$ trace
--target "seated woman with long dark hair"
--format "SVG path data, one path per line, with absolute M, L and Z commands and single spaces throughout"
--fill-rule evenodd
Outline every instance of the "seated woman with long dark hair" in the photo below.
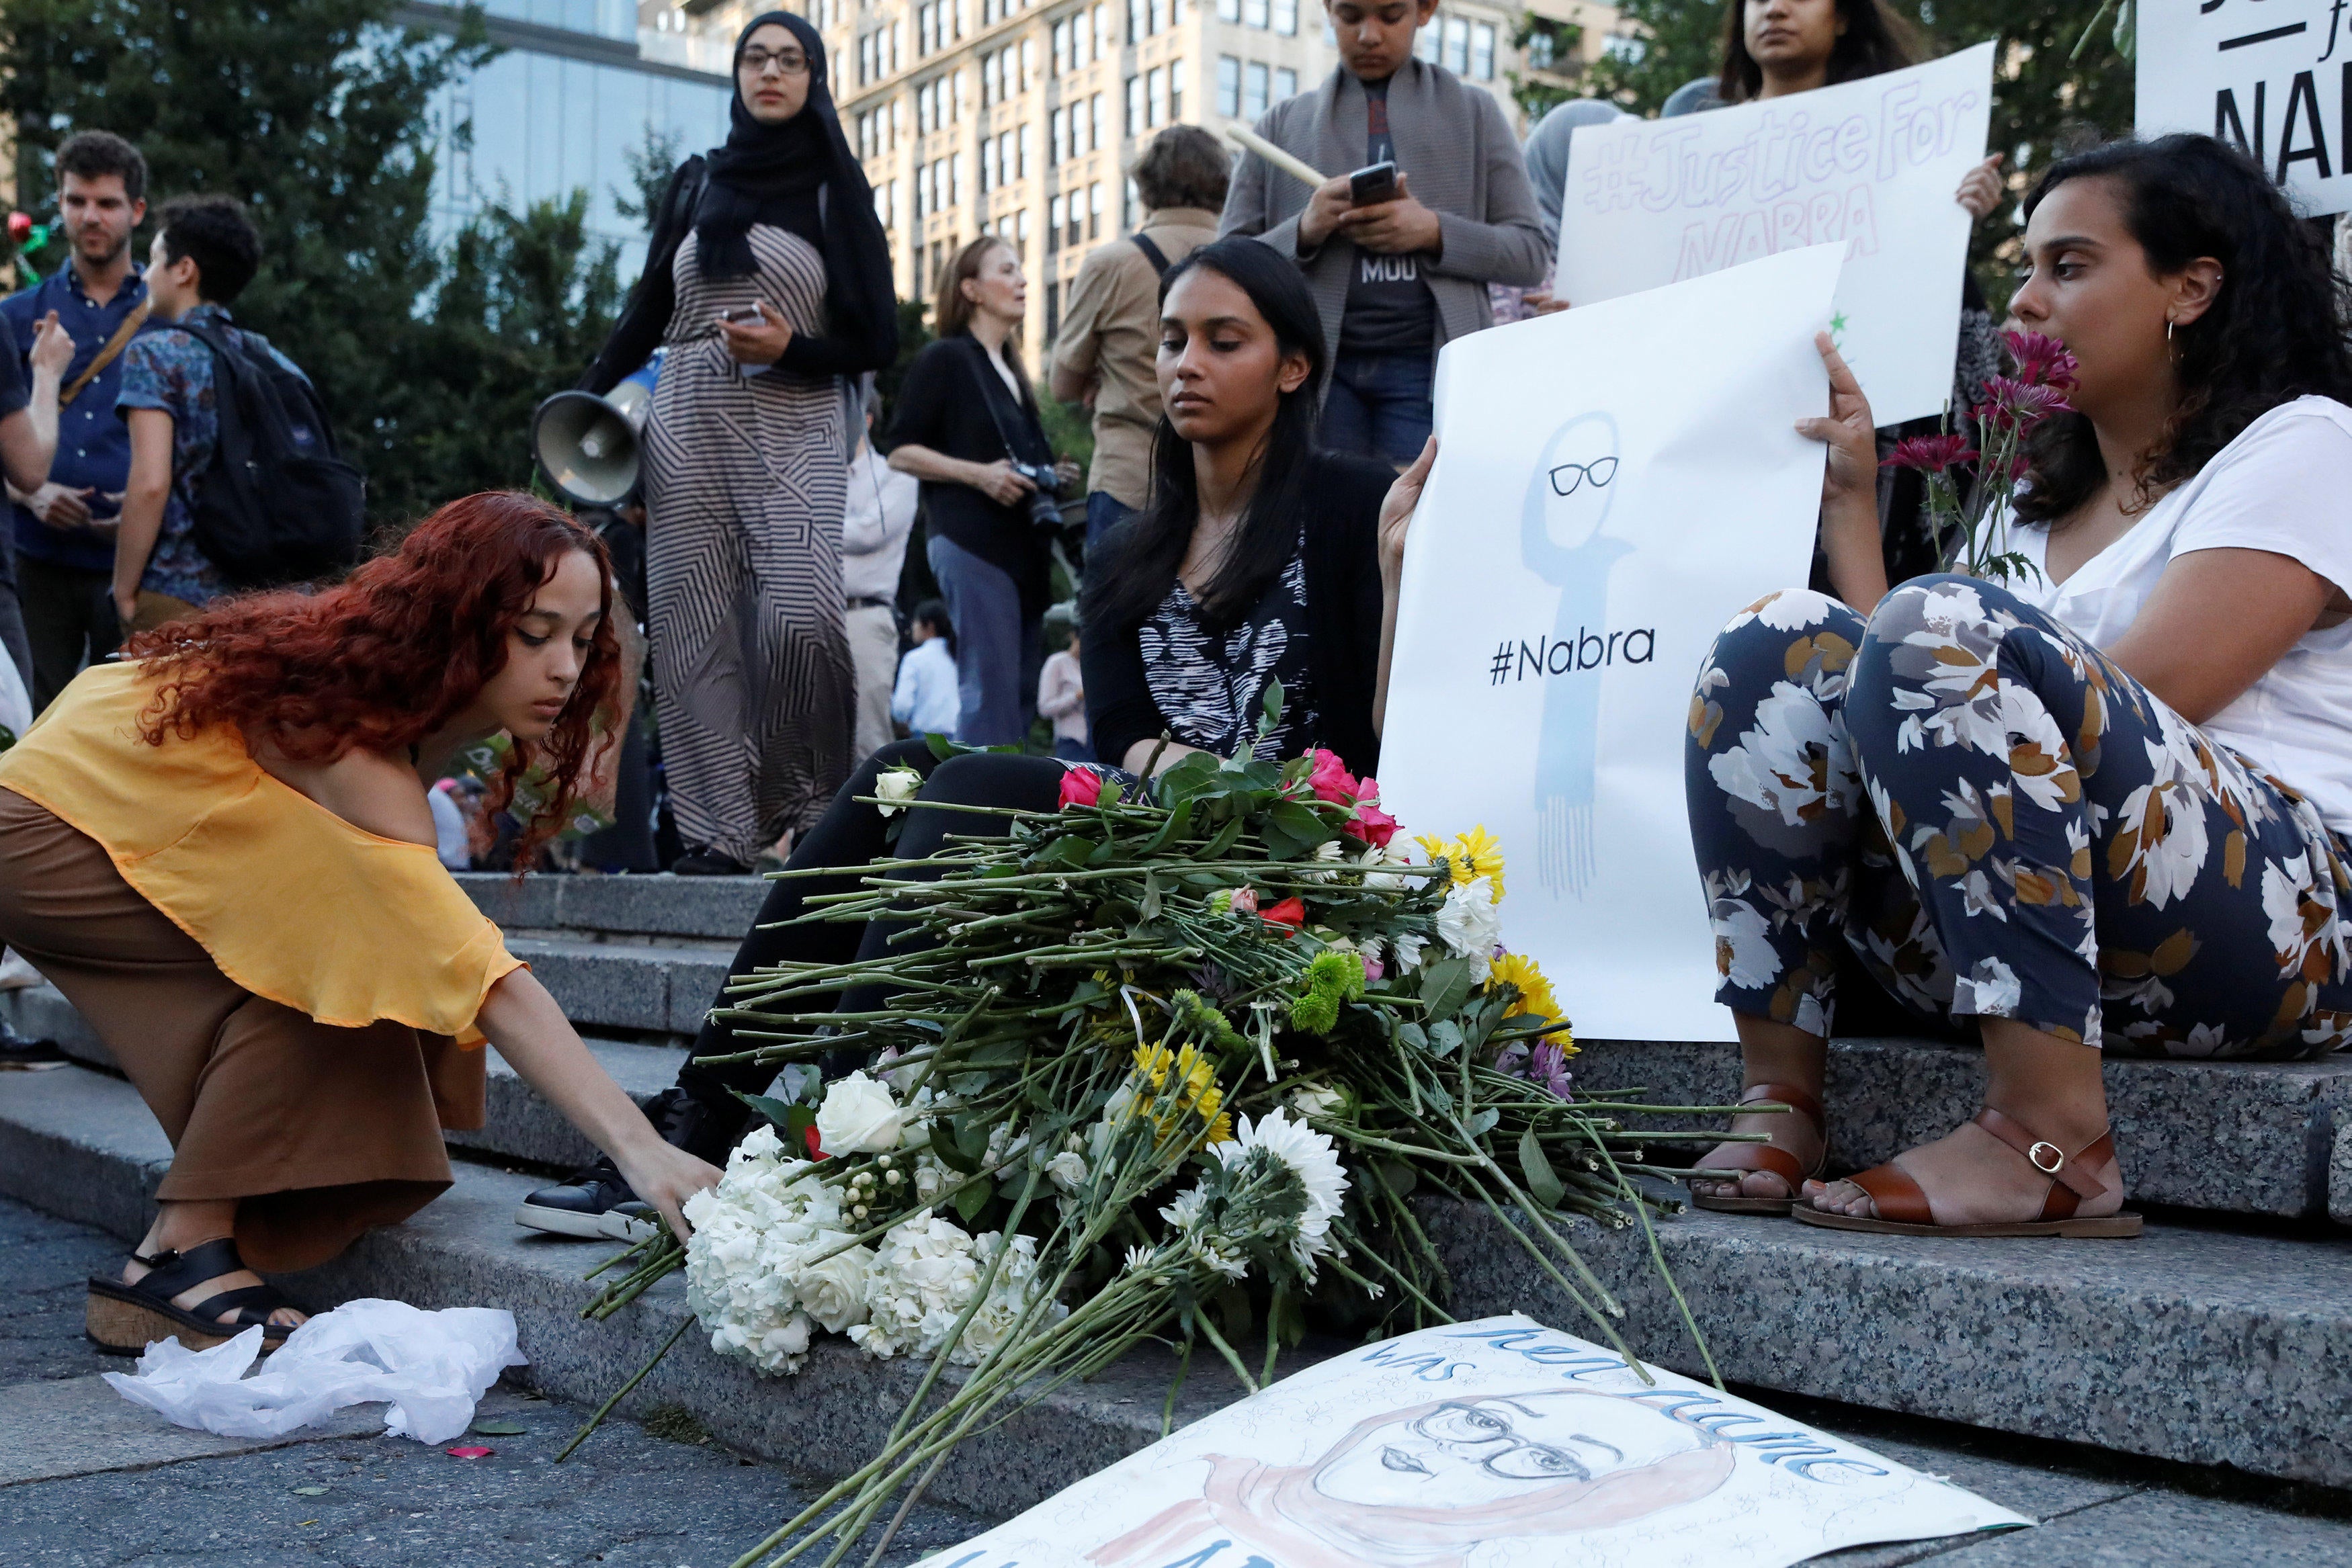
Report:
M 1193 749 L 1230 755 L 1255 729 L 1268 685 L 1279 679 L 1285 691 L 1281 726 L 1254 744 L 1268 758 L 1325 746 L 1360 773 L 1375 769 L 1403 539 L 1435 446 L 1402 476 L 1370 462 L 1317 453 L 1313 439 L 1322 336 L 1314 304 L 1295 266 L 1254 241 L 1239 239 L 1202 246 L 1166 275 L 1157 370 L 1165 411 L 1154 440 L 1154 503 L 1108 534 L 1087 586 L 1084 668 L 1091 728 L 1100 756 L 1134 772 L 1166 768 Z M 891 855 L 919 858 L 983 819 L 925 804 L 1055 810 L 1066 766 L 1050 758 L 976 753 L 938 759 L 925 742 L 898 742 L 869 758 L 788 861 L 788 868 L 841 867 L 842 876 L 777 881 L 730 967 L 730 978 L 786 960 L 835 962 L 881 954 L 887 925 L 789 925 L 816 894 L 853 889 L 866 864 L 886 852 L 886 819 L 868 803 L 882 771 L 910 767 L 925 776 Z M 729 1089 L 763 1089 L 774 1070 L 755 1063 L 688 1064 L 650 1112 L 665 1136 L 707 1159 L 719 1160 L 744 1129 L 748 1113 Z M 565 1185 L 532 1193 L 517 1217 L 523 1224 L 561 1233 L 591 1235 L 633 1197 L 620 1170 L 602 1160 Z M 722 1022 L 705 1020 L 694 1054 L 719 1055 L 744 1049 Z
M 1686 759 L 1692 829 L 1751 1098 L 1796 1108 L 1734 1121 L 1770 1144 L 1723 1145 L 1700 1163 L 1744 1176 L 1695 1184 L 1703 1207 L 1795 1215 L 1832 1228 L 1971 1235 L 2136 1235 L 2107 1124 L 2101 1054 L 2261 1060 L 2309 1059 L 2352 1042 L 2352 375 L 2343 290 L 2322 245 L 2254 163 L 2208 137 L 2103 147 L 2054 164 L 2027 202 L 2029 274 L 2011 303 L 2018 325 L 2061 340 L 2077 360 L 2070 411 L 2040 426 L 2005 543 L 2035 569 L 2004 585 L 1943 574 L 1886 589 L 1871 495 L 1876 465 L 1867 401 L 1832 350 L 1832 415 L 1801 427 L 1830 444 L 1822 538 L 1840 596 L 1782 592 L 1744 612 L 1717 641 L 1698 679 Z M 1840 947 L 1921 1018 L 1975 1021 L 1988 1062 L 1984 1110 L 1952 1134 L 1849 1179 L 1824 1184 L 1821 1098 Z
M 621 684 L 609 566 L 598 538 L 563 513 L 528 496 L 488 493 L 448 504 L 337 588 L 234 598 L 127 643 L 123 661 L 84 671 L 0 762 L 0 938 L 53 982 L 92 1026 L 162 1124 L 174 1149 L 152 1226 L 120 1276 L 89 1281 L 89 1333 L 103 1349 L 129 1354 L 169 1334 L 197 1349 L 258 1324 L 274 1349 L 302 1314 L 250 1270 L 295 1270 L 326 1261 L 366 1228 L 403 1219 L 451 1185 L 442 1128 L 480 1126 L 485 1090 L 483 1039 L 614 1161 L 667 1220 L 719 1172 L 662 1141 L 440 863 L 427 792 L 466 745 L 501 733 L 513 743 L 486 805 L 509 806 L 526 770 L 538 767 L 540 803 L 517 844 L 523 861 L 569 817 Z

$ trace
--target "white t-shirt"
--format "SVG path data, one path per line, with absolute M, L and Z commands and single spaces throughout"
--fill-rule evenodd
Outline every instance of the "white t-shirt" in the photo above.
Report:
M 2289 557 L 2352 594 L 2352 408 L 2330 399 L 2308 395 L 2269 411 L 2251 423 L 2194 476 L 2159 500 L 2136 526 L 2053 587 L 2045 578 L 2011 579 L 2005 586 L 2104 650 L 2113 645 L 2136 619 L 2173 557 L 2223 547 L 2263 550 Z M 2241 752 L 2306 796 L 2332 829 L 2352 837 L 2352 620 L 2329 629 L 2308 632 L 2249 689 L 2199 727 L 2209 737 Z M 1996 547 L 2018 551 L 2043 571 L 2047 529 L 2019 526 Z

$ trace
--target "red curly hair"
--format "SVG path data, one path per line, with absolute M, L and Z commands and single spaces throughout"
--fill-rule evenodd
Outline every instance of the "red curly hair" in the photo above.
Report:
M 545 766 L 547 806 L 524 826 L 515 858 L 520 868 L 561 829 L 578 800 L 596 731 L 616 715 L 623 662 L 611 616 L 614 576 L 603 541 L 562 509 L 521 492 L 485 492 L 446 503 L 418 524 L 393 552 L 365 562 L 341 584 L 318 591 L 281 591 L 236 597 L 130 639 L 122 652 L 161 677 L 153 703 L 142 716 L 142 736 L 152 744 L 222 724 L 268 732 L 288 756 L 303 761 L 328 762 L 358 747 L 395 755 L 437 732 L 467 708 L 508 660 L 509 634 L 565 555 L 584 551 L 598 564 L 603 608 L 578 683 L 543 740 L 516 746 L 485 796 L 485 814 L 509 806 L 523 773 Z

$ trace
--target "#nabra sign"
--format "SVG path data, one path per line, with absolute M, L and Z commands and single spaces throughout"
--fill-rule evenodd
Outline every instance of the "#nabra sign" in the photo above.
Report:
M 2352 209 L 2352 174 L 2345 162 L 2352 148 L 2352 11 L 2340 0 L 2139 0 L 2136 130 L 2145 137 L 2182 131 L 2207 133 L 2246 151 L 2313 216 Z

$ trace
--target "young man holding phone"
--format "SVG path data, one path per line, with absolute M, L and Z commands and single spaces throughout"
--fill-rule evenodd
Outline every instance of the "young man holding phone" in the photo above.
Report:
M 1330 176 L 1313 190 L 1252 153 L 1240 159 L 1221 222 L 1221 234 L 1254 235 L 1298 261 L 1320 308 L 1329 361 L 1320 434 L 1325 447 L 1410 464 L 1431 433 L 1433 359 L 1445 341 L 1493 325 L 1487 284 L 1534 285 L 1549 275 L 1549 246 L 1517 142 L 1496 99 L 1412 53 L 1415 34 L 1434 18 L 1437 0 L 1325 0 L 1342 63 L 1317 89 L 1276 107 L 1255 125 L 1257 134 Z

